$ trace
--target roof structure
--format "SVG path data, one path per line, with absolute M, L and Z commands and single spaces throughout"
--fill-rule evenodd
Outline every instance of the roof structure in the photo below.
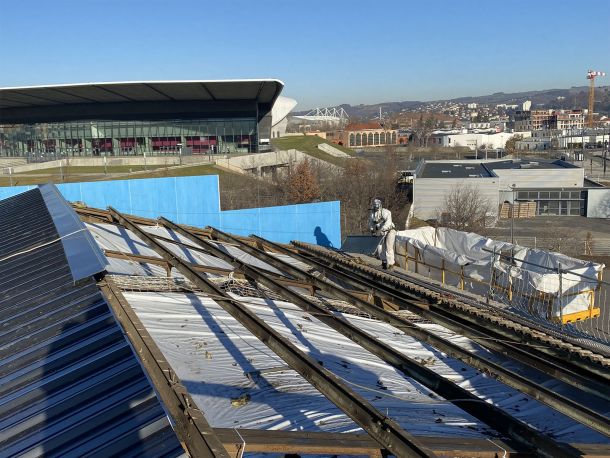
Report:
M 558 160 L 552 160 L 538 159 L 534 160 L 526 159 L 515 159 L 511 160 L 489 161 L 484 163 L 486 167 L 492 170 L 497 169 L 551 169 L 574 168 L 578 168 L 578 166 L 568 162 L 557 159 Z
M 314 441 L 335 433 L 335 439 L 362 428 L 384 447 L 397 446 L 398 437 L 411 437 L 412 446 L 435 450 L 432 436 L 464 441 L 466 449 L 488 434 L 490 423 L 504 432 L 504 423 L 523 426 L 521 421 L 553 433 L 558 440 L 604 443 L 603 437 L 576 425 L 570 419 L 549 410 L 497 381 L 492 382 L 461 363 L 450 362 L 421 344 L 424 332 L 432 346 L 454 354 L 465 350 L 471 359 L 490 355 L 456 333 L 451 338 L 453 344 L 437 342 L 438 334 L 448 335 L 433 322 L 403 310 L 394 312 L 397 298 L 383 295 L 377 283 L 366 283 L 387 307 L 386 312 L 363 300 L 367 286 L 355 290 L 354 269 L 347 278 L 323 261 L 322 250 L 301 243 L 289 248 L 257 237 L 234 237 L 212 228 L 203 230 L 176 225 L 166 219 L 152 220 L 132 217 L 113 210 L 78 209 L 100 246 L 111 259 L 108 273 L 160 348 L 216 431 L 223 428 L 237 427 L 241 434 L 265 433 L 271 443 L 279 439 L 270 430 L 323 431 L 308 437 Z M 394 421 L 394 439 L 378 437 L 367 416 L 362 417 L 347 407 L 355 404 L 364 407 L 381 411 Z M 453 404 L 447 399 L 468 399 L 470 389 L 487 402 L 494 398 L 491 417 L 479 411 L 480 404 L 469 402 Z M 492 358 L 504 367 L 513 367 L 493 377 L 507 381 L 516 370 L 509 361 Z M 328 386 L 325 370 L 332 372 L 344 393 L 341 397 Z M 534 435 L 538 447 L 556 447 L 527 428 L 521 433 Z M 547 391 L 540 398 L 570 394 L 571 386 L 552 394 Z M 348 269 L 349 258 L 328 254 Z M 433 373 L 445 380 L 431 390 Z M 466 390 L 443 384 L 456 379 Z M 322 371 L 313 376 L 312 356 Z M 391 342 L 396 354 L 381 342 Z M 389 362 L 398 357 L 404 366 Z M 560 431 L 568 431 L 575 436 L 561 436 Z M 323 269 L 326 277 L 312 275 Z M 371 279 L 380 272 L 370 268 Z M 326 451 L 337 453 L 328 443 Z
M 582 341 L 563 341 L 554 332 L 542 333 L 521 317 L 511 317 L 503 310 L 489 310 L 490 304 L 404 272 L 385 273 L 348 255 L 297 242 L 286 246 L 256 237 L 238 237 L 210 228 L 203 229 L 178 225 L 166 219 L 149 219 L 123 214 L 111 208 L 105 210 L 75 207 L 89 234 L 109 261 L 104 274 L 97 276 L 97 285 L 133 346 L 175 426 L 174 431 L 188 447 L 195 432 L 216 439 L 230 456 L 267 452 L 380 456 L 382 449 L 396 456 L 432 456 L 448 452 L 452 456 L 509 456 L 514 452 L 566 456 L 610 452 L 607 379 L 610 357 L 597 348 L 581 347 Z M 190 415 L 191 435 L 182 437 L 185 415 Z M 226 456 L 213 444 L 203 456 Z M 537 345 L 521 347 L 521 339 Z M 5 260 L 0 250 L 0 267 Z
M 94 248 L 83 240 L 74 240 L 67 245 L 48 209 L 61 214 L 61 201 L 49 202 L 48 189 L 35 189 L 0 202 L 0 456 L 59 456 L 107 456 L 125 454 L 148 456 L 181 456 L 183 450 L 150 383 L 112 314 L 92 275 L 104 271 Z M 91 268 L 75 276 L 69 262 L 75 262 Z
M 4 124 L 92 119 L 156 119 L 172 117 L 190 118 L 207 115 L 214 111 L 218 113 L 240 113 L 253 108 L 260 118 L 270 110 L 283 88 L 282 81 L 271 79 L 252 80 L 149 81 L 131 82 L 110 82 L 52 85 L 0 88 L 0 123 Z
M 457 161 L 425 161 L 420 164 L 417 175 L 420 178 L 479 178 L 498 177 L 494 170 L 523 170 L 536 169 L 540 170 L 553 169 L 563 169 L 578 168 L 578 166 L 562 160 L 550 160 L 538 159 L 534 160 L 524 159 L 510 159 L 512 160 L 468 161 L 461 160 Z
M 346 131 L 354 131 L 371 130 L 375 130 L 384 129 L 384 125 L 383 127 L 379 122 L 369 122 L 365 123 L 351 123 L 345 126 L 344 129 Z
M 472 161 L 472 163 L 431 162 L 425 162 L 418 174 L 418 178 L 488 178 L 496 176 L 481 163 Z

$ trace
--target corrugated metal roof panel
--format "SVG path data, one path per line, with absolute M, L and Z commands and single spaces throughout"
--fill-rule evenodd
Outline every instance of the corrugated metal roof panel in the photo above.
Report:
M 0 455 L 59 456 L 180 456 L 183 452 L 166 415 L 140 365 L 93 279 L 89 276 L 75 283 L 58 233 L 39 189 L 35 189 L 0 202 Z

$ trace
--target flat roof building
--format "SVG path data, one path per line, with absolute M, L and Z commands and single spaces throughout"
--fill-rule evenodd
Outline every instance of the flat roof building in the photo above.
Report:
M 155 81 L 96 83 L 0 88 L 0 156 L 79 156 L 165 154 L 183 153 L 188 154 L 243 152 L 257 152 L 261 138 L 270 139 L 271 123 L 260 124 L 270 112 L 283 87 L 282 81 L 271 79 L 255 80 L 193 81 Z
M 536 203 L 536 215 L 606 217 L 610 216 L 610 207 L 602 202 L 604 197 L 610 198 L 610 189 L 601 187 L 586 180 L 583 168 L 562 160 L 542 160 L 512 159 L 481 161 L 466 160 L 454 161 L 425 161 L 419 164 L 414 174 L 413 187 L 413 198 L 414 216 L 425 220 L 438 218 L 443 207 L 447 195 L 458 186 L 476 187 L 482 198 L 490 202 L 490 212 L 497 215 L 500 202 L 526 201 Z M 589 194 L 595 194 L 595 200 L 588 201 Z

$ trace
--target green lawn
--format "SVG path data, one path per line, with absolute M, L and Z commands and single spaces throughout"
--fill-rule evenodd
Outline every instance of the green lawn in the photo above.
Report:
M 326 143 L 342 151 L 351 156 L 353 156 L 354 152 L 347 148 L 338 145 L 332 144 L 316 136 L 293 136 L 274 139 L 271 141 L 274 146 L 283 150 L 292 149 L 297 149 L 311 156 L 331 163 L 343 167 L 345 164 L 346 159 L 333 156 L 318 149 L 317 146 L 322 143 Z
M 197 166 L 178 168 L 167 168 L 158 166 L 146 173 L 141 173 L 130 175 L 120 175 L 129 172 L 129 168 L 135 171 L 133 166 L 108 168 L 108 175 L 105 175 L 103 167 L 71 167 L 67 175 L 64 170 L 63 180 L 58 169 L 46 169 L 35 174 L 28 172 L 22 175 L 18 174 L 13 175 L 12 180 L 12 185 L 16 186 L 38 184 L 50 182 L 56 183 L 94 181 L 104 181 L 130 179 L 206 175 L 216 175 L 223 176 L 230 173 L 213 165 L 197 165 Z M 11 179 L 7 176 L 0 176 L 0 186 L 11 186 Z
M 35 175 L 59 175 L 63 171 L 64 174 L 85 174 L 91 173 L 104 174 L 105 172 L 110 173 L 122 173 L 137 172 L 147 170 L 152 170 L 165 167 L 164 165 L 154 165 L 145 167 L 142 165 L 126 165 L 124 166 L 107 166 L 105 169 L 104 166 L 73 166 L 58 168 L 60 167 L 32 170 L 33 171 L 24 172 L 24 174 Z

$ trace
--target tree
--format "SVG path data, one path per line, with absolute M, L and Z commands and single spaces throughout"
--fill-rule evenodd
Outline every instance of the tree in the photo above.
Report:
M 456 186 L 446 195 L 438 216 L 437 221 L 447 227 L 458 230 L 465 231 L 478 232 L 485 228 L 486 217 L 491 212 L 491 204 L 489 200 L 482 195 L 477 185 L 468 185 L 460 184 Z
M 506 154 L 514 154 L 516 151 L 516 143 L 523 138 L 521 134 L 517 134 L 515 135 L 514 135 L 506 141 L 505 146 L 505 150 Z
M 320 198 L 320 187 L 315 175 L 311 162 L 307 159 L 302 160 L 304 161 L 299 162 L 291 173 L 288 179 L 287 187 L 290 203 L 303 203 L 312 201 Z

